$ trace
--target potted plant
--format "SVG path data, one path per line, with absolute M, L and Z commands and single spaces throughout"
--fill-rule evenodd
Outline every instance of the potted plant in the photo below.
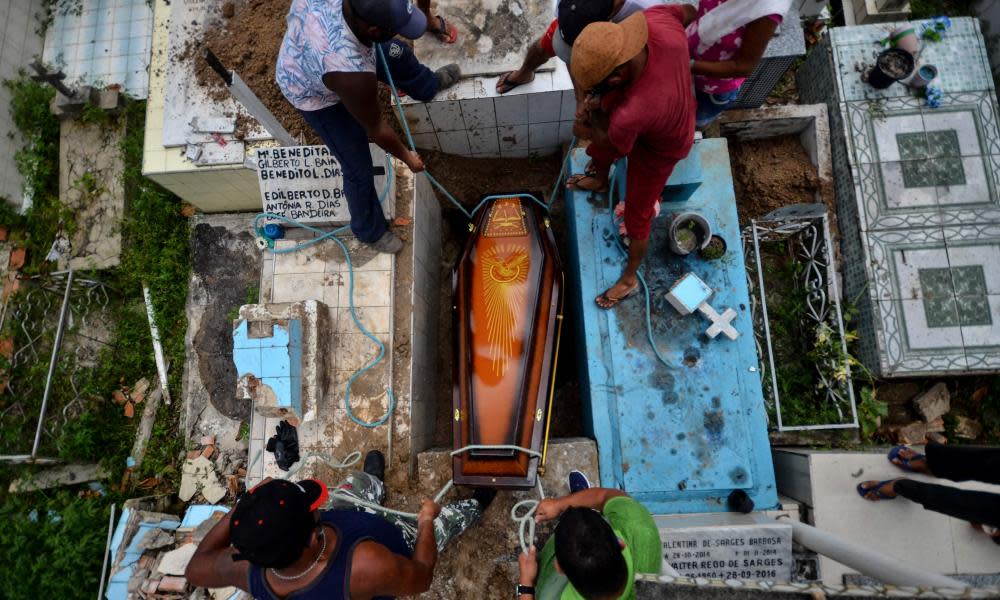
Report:
M 909 76 L 915 68 L 915 58 L 912 54 L 900 48 L 890 48 L 879 53 L 874 66 L 867 73 L 867 83 L 877 89 L 883 89 L 888 87 L 893 83 Z
M 711 229 L 706 219 L 697 213 L 682 213 L 673 217 L 670 223 L 668 239 L 668 246 L 673 253 L 681 256 L 685 256 L 698 249 L 704 248 L 709 243 L 711 236 Z
M 708 243 L 699 250 L 699 256 L 705 260 L 717 260 L 721 258 L 725 255 L 727 248 L 727 243 L 720 235 L 712 235 L 709 239 Z

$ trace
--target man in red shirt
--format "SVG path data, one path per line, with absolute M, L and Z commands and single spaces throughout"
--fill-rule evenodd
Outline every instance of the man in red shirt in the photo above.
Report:
M 620 23 L 601 22 L 588 25 L 575 41 L 570 69 L 576 85 L 589 95 L 578 112 L 574 130 L 577 136 L 591 141 L 586 153 L 592 158 L 587 174 L 571 177 L 567 183 L 568 188 L 600 192 L 607 189 L 611 163 L 622 157 L 628 157 L 624 216 L 629 245 L 627 264 L 618 282 L 595 299 L 600 308 L 611 308 L 638 290 L 637 272 L 647 249 L 656 203 L 677 162 L 686 157 L 693 143 L 696 106 L 693 93 L 685 26 L 692 13 L 679 4 L 653 7 L 632 15 Z

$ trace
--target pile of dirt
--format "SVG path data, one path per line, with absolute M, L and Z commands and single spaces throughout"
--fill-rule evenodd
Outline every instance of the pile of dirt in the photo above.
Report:
M 816 202 L 816 193 L 822 186 L 816 170 L 797 135 L 782 136 L 748 141 L 730 141 L 730 151 L 739 219 L 741 226 L 747 225 L 751 219 L 757 219 L 780 207 L 792 204 Z
M 222 7 L 223 22 L 217 27 L 210 27 L 200 39 L 194 39 L 175 60 L 186 62 L 193 68 L 199 85 L 205 88 L 212 99 L 221 101 L 229 97 L 229 92 L 201 55 L 202 47 L 210 48 L 227 68 L 235 71 L 293 136 L 303 136 L 307 144 L 320 144 L 319 139 L 294 107 L 284 98 L 275 80 L 275 64 L 286 27 L 285 19 L 292 0 L 229 0 Z M 237 132 L 245 132 L 249 123 L 237 122 Z

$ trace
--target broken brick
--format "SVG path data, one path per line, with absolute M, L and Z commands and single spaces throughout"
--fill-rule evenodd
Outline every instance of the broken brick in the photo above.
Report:
M 0 339 L 0 355 L 9 360 L 13 357 L 14 349 L 14 342 L 12 337 L 5 337 Z
M 960 438 L 972 440 L 977 438 L 981 435 L 983 428 L 982 424 L 978 421 L 964 416 L 959 416 L 957 419 L 957 423 L 955 429 L 955 436 Z
M 26 249 L 23 247 L 17 247 L 11 251 L 8 263 L 8 270 L 12 271 L 16 271 L 20 269 L 24 266 L 26 258 Z
M 115 390 L 112 394 L 112 398 L 115 403 L 124 405 L 127 400 L 125 394 L 120 390 Z
M 201 450 L 192 450 L 187 452 L 187 459 L 192 460 L 201 456 Z
M 200 444 L 203 446 L 209 446 L 215 444 L 216 439 L 214 435 L 203 435 L 200 439 Z
M 7 227 L 3 226 L 0 226 L 0 242 L 4 242 L 7 241 L 9 232 Z
M 168 576 L 163 577 L 160 581 L 157 590 L 160 592 L 185 592 L 187 587 L 187 582 L 186 578 L 178 576 Z
M 124 406 L 124 415 L 128 418 L 133 418 L 135 410 L 134 405 L 131 401 L 127 401 Z
M 946 414 L 950 411 L 950 395 L 946 384 L 942 383 L 938 383 L 912 401 L 913 406 L 926 422 L 930 422 Z
M 214 445 L 207 445 L 202 451 L 200 455 L 206 458 L 211 458 L 215 450 Z

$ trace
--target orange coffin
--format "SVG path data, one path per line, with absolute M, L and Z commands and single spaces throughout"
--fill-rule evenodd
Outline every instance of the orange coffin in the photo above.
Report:
M 453 404 L 454 408 L 453 438 L 455 450 L 472 445 L 516 446 L 542 452 L 545 442 L 555 355 L 561 318 L 562 270 L 549 222 L 540 207 L 529 198 L 512 196 L 493 200 L 479 211 L 473 232 L 456 267 L 453 278 L 455 339 Z M 541 460 L 521 451 L 500 449 L 474 449 L 456 454 L 453 459 L 454 482 L 458 484 L 504 488 L 532 488 Z

